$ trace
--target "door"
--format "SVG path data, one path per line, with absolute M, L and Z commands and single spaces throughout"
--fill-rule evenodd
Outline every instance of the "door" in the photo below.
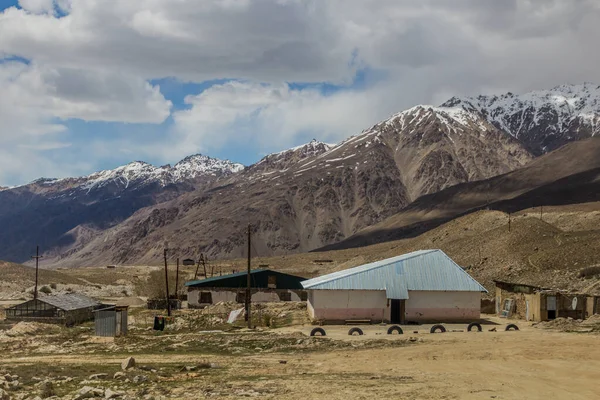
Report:
M 547 308 L 548 318 L 549 320 L 556 319 L 557 315 L 556 309 L 557 311 L 556 302 L 556 296 L 547 296 Z
M 390 322 L 393 323 L 400 324 L 404 323 L 405 305 L 405 300 L 391 299 L 391 309 Z

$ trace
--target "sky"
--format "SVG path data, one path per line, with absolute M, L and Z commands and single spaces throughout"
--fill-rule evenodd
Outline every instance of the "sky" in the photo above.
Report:
M 173 164 L 188 155 L 200 153 L 249 165 L 267 154 L 317 139 L 332 144 L 358 133 L 390 115 L 418 104 L 439 104 L 451 97 L 548 89 L 563 83 L 600 82 L 600 52 L 596 51 L 600 30 L 600 3 L 596 0 L 326 0 L 0 0 L 0 186 L 20 185 L 40 177 L 78 176 L 140 160 L 156 165 Z

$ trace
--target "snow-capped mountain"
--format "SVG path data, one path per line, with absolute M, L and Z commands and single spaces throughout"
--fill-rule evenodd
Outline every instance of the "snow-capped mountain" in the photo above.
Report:
M 326 143 L 313 139 L 308 143 L 285 150 L 267 155 L 258 162 L 248 168 L 248 173 L 252 173 L 257 171 L 282 170 L 298 163 L 303 160 L 318 156 L 328 151 L 336 145 Z
M 66 248 L 71 252 L 105 230 L 123 221 L 140 209 L 179 197 L 185 193 L 209 186 L 244 169 L 242 165 L 201 155 L 192 155 L 172 166 L 168 165 L 159 167 L 140 161 L 136 161 L 114 169 L 97 172 L 87 176 L 71 178 L 56 179 L 40 178 L 28 184 L 0 190 L 0 226 L 4 227 L 0 232 L 0 259 L 10 259 L 20 261 L 30 252 L 31 243 L 36 243 L 47 250 Z
M 529 150 L 538 155 L 551 151 L 571 141 L 578 140 L 600 134 L 600 85 L 585 83 L 578 85 L 561 85 L 549 90 L 534 91 L 519 95 L 508 93 L 501 95 L 470 97 L 461 98 L 455 97 L 442 104 L 442 107 L 460 108 L 471 113 L 479 113 L 496 126 L 524 143 Z
M 100 235 L 77 252 L 60 261 L 69 265 L 92 264 L 107 261 L 118 263 L 152 262 L 161 255 L 155 244 L 166 240 L 177 244 L 179 254 L 184 257 L 196 257 L 200 251 L 212 257 L 239 257 L 245 249 L 245 233 L 242 227 L 252 223 L 255 251 L 261 255 L 283 254 L 294 251 L 306 251 L 339 241 L 398 212 L 420 196 L 436 192 L 457 184 L 485 178 L 511 171 L 524 165 L 533 158 L 517 140 L 499 130 L 478 114 L 455 108 L 417 106 L 396 115 L 335 146 L 315 141 L 264 157 L 261 161 L 232 176 L 209 190 L 198 190 L 159 205 L 141 210 L 124 222 Z
M 112 188 L 111 192 L 134 189 L 151 184 L 157 184 L 162 187 L 172 184 L 191 182 L 201 179 L 211 179 L 225 177 L 243 170 L 245 166 L 226 160 L 222 160 L 197 154 L 185 158 L 173 166 L 167 165 L 158 167 L 142 161 L 137 161 L 109 170 L 99 171 L 83 177 L 57 179 L 41 178 L 20 187 L 31 187 L 46 192 L 51 189 L 60 192 L 65 190 L 72 191 L 79 189 L 84 191 L 88 194 L 93 191 L 108 187 Z
M 520 169 L 535 157 L 564 143 L 598 134 L 599 90 L 597 86 L 586 84 L 516 95 L 486 96 L 451 99 L 440 106 L 419 105 L 398 113 L 335 146 L 314 140 L 306 144 L 268 155 L 255 164 L 248 167 L 199 155 L 191 156 L 172 166 L 156 167 L 140 161 L 85 177 L 54 180 L 42 179 L 20 187 L 0 190 L 0 226 L 9 227 L 0 232 L 0 259 L 19 261 L 28 259 L 31 243 L 38 243 L 48 250 L 46 259 L 65 265 L 96 265 L 100 263 L 154 263 L 162 254 L 156 245 L 166 240 L 177 244 L 180 257 L 193 257 L 202 252 L 212 257 L 237 257 L 243 254 L 246 239 L 243 227 L 251 223 L 254 229 L 254 245 L 260 256 L 310 250 L 342 240 L 397 213 L 421 197 L 461 184 L 485 179 Z

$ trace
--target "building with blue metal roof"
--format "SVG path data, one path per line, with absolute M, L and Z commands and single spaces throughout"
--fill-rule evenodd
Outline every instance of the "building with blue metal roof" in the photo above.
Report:
M 414 321 L 458 321 L 479 319 L 481 294 L 487 290 L 466 272 L 441 250 L 422 250 L 303 281 L 302 286 L 308 290 L 308 308 L 311 318 L 325 322 L 341 322 L 349 320 L 366 320 L 399 323 Z

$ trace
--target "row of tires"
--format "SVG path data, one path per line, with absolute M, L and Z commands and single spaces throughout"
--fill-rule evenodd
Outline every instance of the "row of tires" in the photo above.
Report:
M 403 334 L 403 331 L 401 327 L 397 325 L 393 325 L 387 329 L 387 334 Z M 326 332 L 322 327 L 318 327 L 311 330 L 310 336 L 326 336 Z M 438 324 L 431 327 L 430 333 L 442 333 L 446 332 L 446 328 L 442 325 Z M 482 332 L 482 326 L 478 323 L 472 323 L 467 326 L 467 331 L 472 332 L 475 328 L 478 332 Z M 359 335 L 363 335 L 363 330 L 357 327 L 353 327 L 348 331 L 348 335 L 353 335 L 356 333 Z M 505 331 L 509 331 L 513 330 L 518 331 L 519 329 L 517 325 L 513 324 L 506 325 Z

